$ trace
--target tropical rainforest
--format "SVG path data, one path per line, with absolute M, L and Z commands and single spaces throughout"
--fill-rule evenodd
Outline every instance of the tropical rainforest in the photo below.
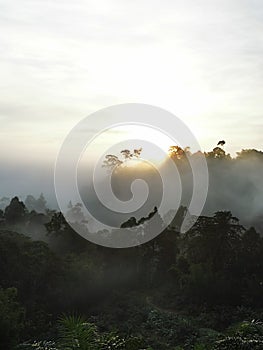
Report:
M 241 150 L 234 159 L 219 146 L 212 151 L 205 153 L 210 177 L 208 199 L 202 214 L 188 231 L 181 233 L 180 226 L 188 212 L 187 205 L 181 206 L 168 226 L 164 225 L 165 219 L 153 205 L 148 217 L 155 216 L 156 225 L 165 227 L 160 235 L 145 244 L 125 249 L 112 249 L 93 244 L 76 233 L 59 210 L 49 209 L 43 194 L 36 199 L 32 194 L 23 199 L 17 197 L 0 199 L 0 348 L 4 350 L 23 349 L 53 350 L 57 349 L 104 350 L 194 350 L 263 349 L 263 204 L 262 186 L 263 152 L 255 150 Z M 170 150 L 170 157 L 179 164 L 184 164 L 188 150 L 173 146 Z M 82 205 L 78 203 L 69 203 L 68 214 L 70 220 L 83 217 Z M 132 218 L 121 225 L 139 227 L 142 221 Z M 113 160 L 108 157 L 111 166 Z

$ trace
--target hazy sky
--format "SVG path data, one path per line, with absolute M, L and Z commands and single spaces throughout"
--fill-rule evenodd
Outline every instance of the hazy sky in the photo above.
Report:
M 0 113 L 0 135 L 1 159 L 12 163 L 35 159 L 42 161 L 48 159 L 52 162 L 64 137 L 77 122 L 88 114 L 101 108 L 118 103 L 137 102 L 152 104 L 168 110 L 184 120 L 197 136 L 203 150 L 210 150 L 220 138 L 227 139 L 226 150 L 232 153 L 242 148 L 256 147 L 262 150 L 263 111 L 263 0 L 165 0 L 132 0 L 53 1 L 33 0 L 0 0 L 0 72 L 1 76 Z

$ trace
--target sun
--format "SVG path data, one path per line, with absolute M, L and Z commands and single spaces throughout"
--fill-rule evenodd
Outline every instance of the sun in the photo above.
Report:
M 124 126 L 117 126 L 101 133 L 94 141 L 94 155 L 103 152 L 119 155 L 123 149 L 128 149 L 132 151 L 142 147 L 140 158 L 158 165 L 163 162 L 167 156 L 168 152 L 170 146 L 175 144 L 176 140 L 172 139 L 168 136 L 156 129 L 145 125 L 126 125 Z M 129 162 L 129 166 L 136 166 L 136 161 Z

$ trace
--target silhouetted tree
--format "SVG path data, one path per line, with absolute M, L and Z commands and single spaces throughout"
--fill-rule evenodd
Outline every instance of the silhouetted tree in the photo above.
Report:
M 42 192 L 39 197 L 36 201 L 35 208 L 36 211 L 40 213 L 45 213 L 46 209 L 46 200 Z
M 66 214 L 66 219 L 73 223 L 76 222 L 80 223 L 85 221 L 85 219 L 84 215 L 82 211 L 82 205 L 81 203 L 77 203 L 74 205 L 70 202 L 68 206 L 68 210 L 69 209 Z
M 28 210 L 29 211 L 36 210 L 36 200 L 34 196 L 32 195 L 28 195 L 25 200 L 25 204 Z
M 53 243 L 56 243 L 57 251 L 62 253 L 74 251 L 76 252 L 85 251 L 89 242 L 86 240 L 73 230 L 74 229 L 70 226 L 61 212 L 58 213 L 54 213 L 50 221 L 45 224 L 47 231 L 48 236 L 51 238 Z
M 209 159 L 231 159 L 230 154 L 226 154 L 226 153 L 223 149 L 219 147 L 215 147 L 212 152 L 205 153 L 205 156 Z
M 133 152 L 127 149 L 123 150 L 120 152 L 123 159 L 123 160 L 118 157 L 118 156 L 110 154 L 105 156 L 105 161 L 104 159 L 103 163 L 102 167 L 104 167 L 112 169 L 115 167 L 118 167 L 124 164 L 124 162 L 130 160 L 134 158 L 138 159 L 140 157 L 142 150 L 142 148 L 138 148 L 140 149 L 134 149 Z
M 129 228 L 134 227 L 138 225 L 137 221 L 135 217 L 130 217 L 132 218 L 129 218 L 126 222 L 122 223 L 120 227 L 123 228 Z
M 190 148 L 190 147 L 181 148 L 180 146 L 170 146 L 168 153 L 171 159 L 176 160 L 181 160 L 185 158 L 186 158 L 187 154 L 189 156 L 191 155 Z
M 6 222 L 9 224 L 16 224 L 24 222 L 26 215 L 26 208 L 23 202 L 21 201 L 19 201 L 18 197 L 14 197 L 11 201 L 9 205 L 6 207 L 4 217 L 5 215 Z
M 242 149 L 242 151 L 238 152 L 237 153 L 237 160 L 246 160 L 251 159 L 249 160 L 258 159 L 263 160 L 263 152 L 255 149 Z

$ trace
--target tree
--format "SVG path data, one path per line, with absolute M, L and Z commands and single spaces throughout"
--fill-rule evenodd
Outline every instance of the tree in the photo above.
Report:
M 242 151 L 238 152 L 237 153 L 237 160 L 255 159 L 263 160 L 263 152 L 255 149 L 242 149 Z
M 34 196 L 33 195 L 29 195 L 26 197 L 25 204 L 29 212 L 35 210 L 36 210 L 36 200 Z
M 36 201 L 35 206 L 35 210 L 40 213 L 45 213 L 47 208 L 46 207 L 46 200 L 42 192 L 39 197 Z
M 169 147 L 168 153 L 171 159 L 176 160 L 178 160 L 185 159 L 187 155 L 191 155 L 190 151 L 190 147 L 181 148 L 180 146 L 173 146 L 175 145 Z
M 88 241 L 75 232 L 73 228 L 69 224 L 61 212 L 53 214 L 50 221 L 47 223 L 45 225 L 48 235 L 52 241 L 52 244 L 57 246 L 57 251 L 61 253 L 78 252 L 85 251 L 88 245 Z M 81 226 L 81 223 L 76 223 Z
M 122 223 L 120 227 L 123 228 L 129 228 L 133 227 L 138 226 L 138 225 L 137 221 L 135 217 L 132 217 L 130 218 L 126 221 L 123 223 Z
M 68 206 L 69 210 L 67 211 L 66 216 L 67 220 L 69 220 L 69 222 L 74 223 L 76 222 L 81 223 L 85 221 L 85 219 L 84 215 L 82 211 L 82 205 L 81 203 L 77 203 L 73 206 L 71 202 L 71 200 Z
M 183 222 L 187 216 L 190 217 L 190 214 L 186 206 L 180 206 L 177 211 L 173 210 L 170 210 L 165 216 L 165 220 L 170 221 L 169 228 L 178 232 L 182 231 L 181 230 L 181 227 Z M 172 221 L 171 219 L 172 217 Z
M 59 323 L 59 343 L 62 348 L 72 350 L 77 348 L 81 350 L 99 350 L 98 341 L 97 343 L 98 336 L 97 329 L 95 325 L 89 323 L 81 316 L 70 315 L 68 316 L 64 316 L 60 318 Z
M 70 227 L 61 212 L 59 212 L 53 214 L 51 220 L 47 223 L 45 224 L 48 234 L 51 234 L 58 235 L 63 233 Z
M 240 291 L 243 285 L 242 274 L 240 267 L 240 254 L 242 247 L 242 235 L 245 230 L 236 217 L 232 216 L 231 212 L 227 211 L 220 211 L 215 213 L 213 217 L 200 217 L 192 228 L 187 232 L 183 241 L 183 247 L 182 254 L 187 260 L 189 264 L 189 271 L 186 294 L 196 302 L 200 303 L 221 304 L 233 304 L 240 303 L 242 294 Z
M 123 160 L 118 157 L 118 156 L 110 154 L 105 156 L 105 161 L 104 159 L 102 167 L 107 167 L 105 168 L 113 169 L 122 165 L 127 161 L 136 158 L 137 160 L 140 156 L 142 151 L 142 148 L 138 148 L 140 149 L 134 149 L 133 152 L 128 149 L 123 150 L 120 152 L 123 159 Z
M 5 210 L 5 214 L 4 214 L 7 224 L 9 224 L 13 225 L 18 224 L 24 222 L 26 215 L 27 211 L 26 210 L 25 204 L 21 201 L 19 201 L 18 197 L 14 197 L 11 201 L 9 205 L 10 206 L 7 206 Z
M 125 222 L 121 224 L 120 228 L 129 228 L 141 225 L 148 221 L 157 213 L 158 216 L 160 217 L 158 213 L 157 207 L 155 206 L 152 212 L 149 213 L 147 217 L 143 217 L 141 218 L 137 221 L 135 217 L 132 217 Z
M 239 224 L 239 220 L 235 217 L 232 216 L 231 212 L 227 211 L 217 211 L 212 218 L 202 217 L 198 218 L 196 224 L 190 229 L 186 235 L 186 241 L 188 256 L 193 263 L 201 263 L 205 262 L 211 265 L 212 269 L 216 271 L 222 270 L 230 265 L 236 257 L 241 245 L 241 235 L 244 231 L 243 226 Z
M 0 348 L 2 349 L 9 350 L 13 349 L 18 344 L 22 329 L 23 329 L 23 323 L 25 315 L 25 311 L 23 307 L 18 303 L 17 298 L 17 288 L 10 288 L 4 289 L 0 288 Z
M 112 169 L 119 166 L 124 162 L 120 160 L 117 156 L 109 154 L 105 156 L 105 161 L 104 159 L 102 167 L 106 167 L 107 168 Z
M 230 154 L 226 154 L 226 152 L 220 147 L 215 147 L 212 152 L 205 153 L 205 156 L 209 159 L 231 159 Z

